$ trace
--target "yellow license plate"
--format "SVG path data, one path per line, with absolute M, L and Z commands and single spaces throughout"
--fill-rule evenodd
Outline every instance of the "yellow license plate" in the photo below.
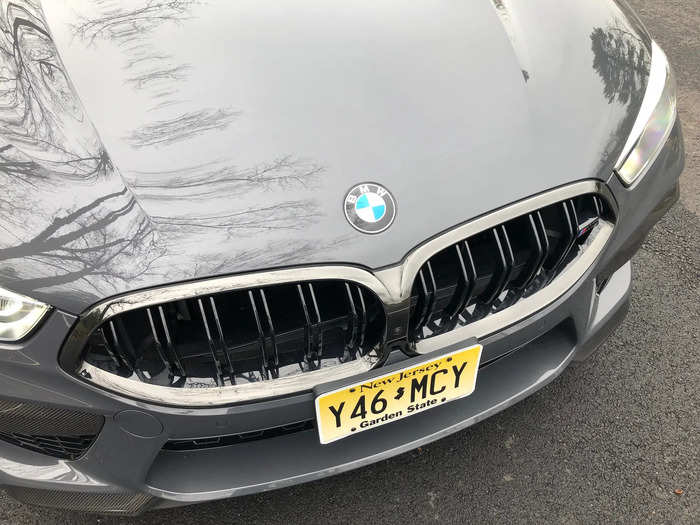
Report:
M 482 348 L 480 344 L 450 353 L 438 358 L 322 394 L 316 398 L 316 414 L 320 440 L 323 445 L 424 411 L 440 405 L 469 395 L 474 391 Z

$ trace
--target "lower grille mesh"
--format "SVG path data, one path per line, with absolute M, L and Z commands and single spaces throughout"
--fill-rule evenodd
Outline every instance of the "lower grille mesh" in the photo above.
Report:
M 104 423 L 104 418 L 98 415 L 12 401 L 0 400 L 0 440 L 7 442 L 25 449 L 61 459 L 76 460 L 83 456 L 95 440 Z
M 0 432 L 0 439 L 29 450 L 62 459 L 75 460 L 81 457 L 84 453 L 91 445 L 95 439 L 95 435 L 73 436 L 53 436 L 31 435 Z

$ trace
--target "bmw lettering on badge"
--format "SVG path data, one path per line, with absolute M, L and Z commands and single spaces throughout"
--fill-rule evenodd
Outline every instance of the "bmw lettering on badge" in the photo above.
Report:
M 358 231 L 368 234 L 375 234 L 385 231 L 393 222 L 396 215 L 396 204 L 393 196 L 386 188 L 378 184 L 366 182 L 355 186 L 347 193 L 344 204 L 345 214 L 348 221 Z

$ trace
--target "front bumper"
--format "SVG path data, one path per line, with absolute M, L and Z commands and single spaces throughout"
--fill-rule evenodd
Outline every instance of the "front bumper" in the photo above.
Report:
M 58 460 L 0 441 L 0 485 L 16 498 L 31 503 L 97 512 L 138 513 L 148 509 L 230 497 L 282 487 L 342 472 L 396 455 L 465 428 L 517 402 L 553 380 L 571 361 L 585 359 L 614 329 L 626 314 L 631 280 L 630 260 L 651 227 L 678 198 L 678 177 L 684 165 L 680 125 L 678 121 L 668 142 L 647 175 L 632 189 L 625 189 L 613 175 L 607 183 L 619 206 L 618 223 L 605 251 L 574 286 L 546 308 L 524 320 L 480 341 L 486 347 L 502 347 L 505 356 L 480 368 L 476 390 L 471 396 L 331 445 L 320 445 L 314 428 L 223 447 L 191 451 L 163 450 L 168 441 L 246 433 L 314 420 L 312 393 L 228 407 L 205 409 L 183 409 L 151 405 L 108 393 L 67 375 L 58 365 L 56 352 L 76 318 L 56 310 L 37 333 L 22 345 L 0 345 L 0 380 L 5 398 L 104 415 L 106 424 L 87 454 L 77 461 Z M 446 352 L 461 347 L 462 341 L 445 348 Z

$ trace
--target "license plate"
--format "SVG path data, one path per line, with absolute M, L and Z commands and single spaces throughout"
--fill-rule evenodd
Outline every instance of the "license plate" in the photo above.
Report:
M 450 353 L 428 361 L 325 393 L 316 398 L 316 419 L 321 443 L 326 444 L 399 420 L 471 394 L 475 387 L 482 346 L 476 345 Z

